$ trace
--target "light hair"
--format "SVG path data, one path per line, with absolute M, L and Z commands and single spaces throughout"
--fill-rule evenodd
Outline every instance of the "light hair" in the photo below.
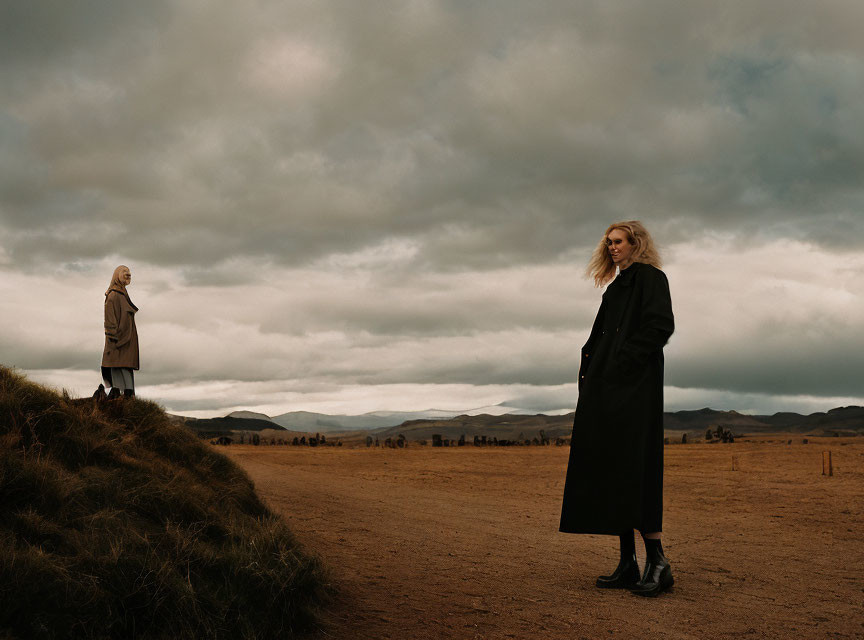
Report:
M 594 251 L 586 269 L 586 276 L 594 280 L 595 287 L 602 287 L 614 278 L 616 270 L 616 266 L 612 259 L 607 246 L 608 235 L 615 229 L 620 229 L 627 234 L 629 242 L 633 245 L 632 262 L 639 262 L 649 264 L 658 268 L 663 265 L 651 235 L 640 221 L 632 220 L 633 221 L 616 222 L 609 226 Z
M 125 272 L 130 270 L 126 265 L 119 265 L 113 272 L 111 283 L 105 294 L 107 296 L 113 288 L 122 292 L 126 291 L 125 283 L 122 277 Z

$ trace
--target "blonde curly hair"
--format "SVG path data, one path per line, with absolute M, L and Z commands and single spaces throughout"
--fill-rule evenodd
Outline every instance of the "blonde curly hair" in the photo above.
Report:
M 620 229 L 627 234 L 630 244 L 634 247 L 632 255 L 633 262 L 639 262 L 649 264 L 658 268 L 663 265 L 651 235 L 640 221 L 634 220 L 613 223 L 609 226 L 594 251 L 585 272 L 586 276 L 594 280 L 595 287 L 602 287 L 614 278 L 616 271 L 616 267 L 607 248 L 608 235 L 615 229 Z

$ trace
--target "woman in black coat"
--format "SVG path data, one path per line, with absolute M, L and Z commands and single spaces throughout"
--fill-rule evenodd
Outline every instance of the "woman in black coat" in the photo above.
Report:
M 602 588 L 627 588 L 640 595 L 655 596 L 673 585 L 671 567 L 661 548 L 663 465 L 663 347 L 675 329 L 668 284 L 650 235 L 638 220 L 611 224 L 594 253 L 587 271 L 599 288 L 609 282 L 589 338 L 582 350 L 578 398 L 564 492 L 560 528 L 562 532 L 619 535 L 621 560 L 611 575 L 598 577 L 596 584 Z M 635 552 L 634 529 L 640 530 L 646 547 L 646 563 L 641 579 Z

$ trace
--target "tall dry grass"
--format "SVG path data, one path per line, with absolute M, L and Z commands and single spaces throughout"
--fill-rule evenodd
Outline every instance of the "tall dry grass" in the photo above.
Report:
M 330 590 L 321 563 L 301 550 L 285 524 L 261 503 L 248 476 L 235 464 L 168 419 L 158 404 L 139 400 L 114 400 L 97 408 L 89 401 L 76 401 L 29 381 L 10 369 L 0 366 L 0 637 L 20 639 L 89 638 L 285 638 L 313 631 Z

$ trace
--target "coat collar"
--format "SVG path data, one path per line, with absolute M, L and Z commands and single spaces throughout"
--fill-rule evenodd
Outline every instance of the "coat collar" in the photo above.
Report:
M 112 291 L 118 293 L 123 296 L 135 311 L 138 311 L 138 307 L 132 302 L 130 297 L 128 293 L 125 289 L 115 285 L 112 285 L 106 293 L 106 298 Z
M 619 283 L 620 286 L 631 286 L 635 273 L 642 267 L 642 263 L 634 262 L 627 269 L 620 271 L 614 281 Z

